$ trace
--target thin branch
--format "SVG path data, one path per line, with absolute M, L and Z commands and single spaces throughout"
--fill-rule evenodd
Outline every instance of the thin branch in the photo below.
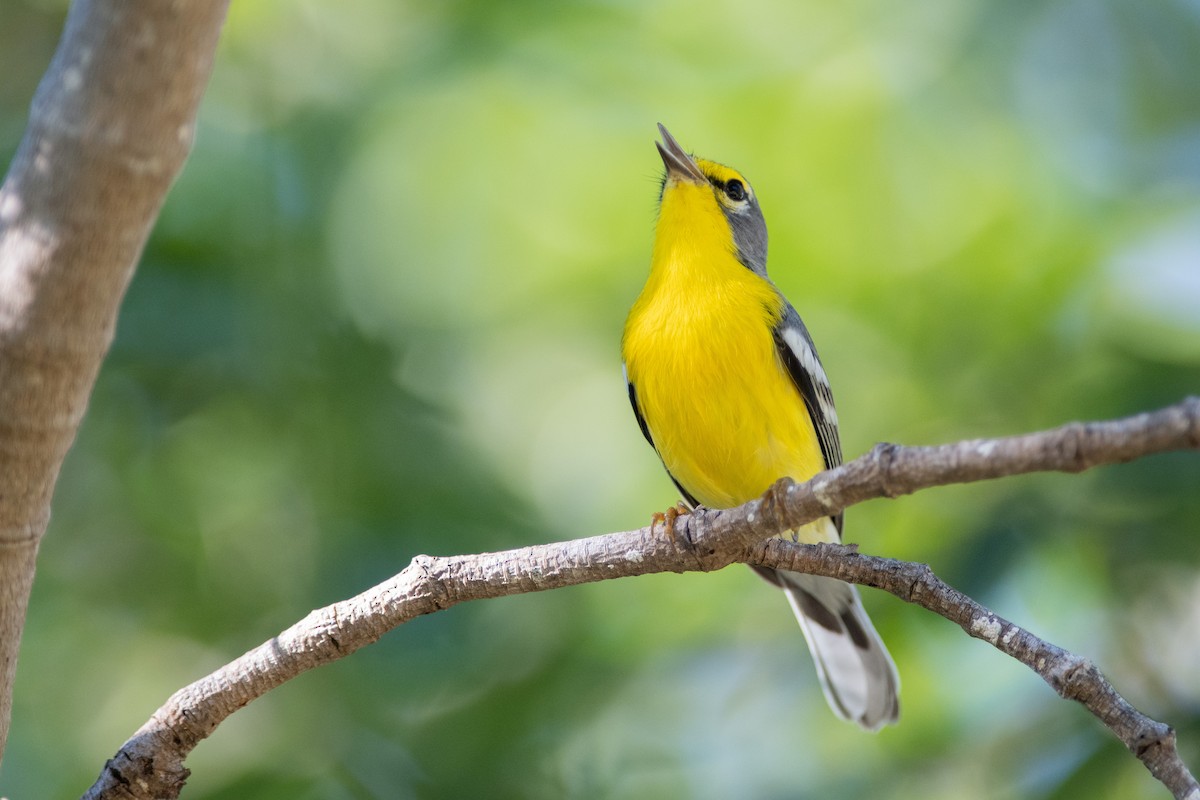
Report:
M 785 499 L 779 497 L 779 492 L 767 493 L 776 512 L 780 514 L 782 529 L 789 529 L 869 499 L 907 495 L 922 489 L 954 483 L 967 483 L 1038 471 L 1081 472 L 1095 466 L 1127 462 L 1154 452 L 1185 449 L 1200 449 L 1200 397 L 1189 397 L 1176 405 L 1114 421 L 1069 424 L 1047 431 L 996 439 L 978 439 L 931 447 L 903 447 L 892 444 L 878 444 L 867 455 L 821 474 L 804 484 L 784 487 Z
M 937 580 L 927 566 L 858 555 L 847 547 L 796 545 L 770 537 L 869 498 L 906 494 L 928 487 L 1041 471 L 1075 471 L 1172 450 L 1200 448 L 1200 398 L 1189 398 L 1174 406 L 1116 421 L 1069 425 L 1040 433 L 932 447 L 879 446 L 858 459 L 800 485 L 782 480 L 761 498 L 731 510 L 701 510 L 678 521 L 672 535 L 653 527 L 495 553 L 439 558 L 418 555 L 403 572 L 356 597 L 315 611 L 272 639 L 173 695 L 119 750 L 84 798 L 175 798 L 189 774 L 183 763 L 190 751 L 232 713 L 273 688 L 314 667 L 342 658 L 409 620 L 467 601 L 540 591 L 608 579 L 660 572 L 712 571 L 736 562 L 770 565 L 877 586 L 938 613 L 1036 670 L 1063 696 L 1080 701 L 1109 727 L 1179 799 L 1200 800 L 1200 788 L 1174 750 L 1174 734 L 1165 726 L 1147 719 L 1117 695 L 1091 664 L 1032 636 Z

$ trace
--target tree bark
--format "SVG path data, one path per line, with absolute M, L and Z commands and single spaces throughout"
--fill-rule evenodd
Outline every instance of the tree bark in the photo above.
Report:
M 78 0 L 70 10 L 61 42 L 34 98 L 27 130 L 0 191 L 0 757 L 7 737 L 18 648 L 34 574 L 37 551 L 49 519 L 51 497 L 61 464 L 76 434 L 101 363 L 113 338 L 118 308 L 166 194 L 190 150 L 198 106 L 209 76 L 228 0 Z

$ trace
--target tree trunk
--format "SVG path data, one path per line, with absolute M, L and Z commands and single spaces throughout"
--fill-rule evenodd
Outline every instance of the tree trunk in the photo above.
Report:
M 101 363 L 113 338 L 119 305 L 166 194 L 191 148 L 196 112 L 208 78 L 227 3 L 208 0 L 78 0 L 71 9 L 58 50 L 33 100 L 28 128 L 0 192 L 0 756 L 7 737 L 18 648 L 34 573 L 36 554 L 49 519 L 52 492 L 65 455 L 76 434 Z

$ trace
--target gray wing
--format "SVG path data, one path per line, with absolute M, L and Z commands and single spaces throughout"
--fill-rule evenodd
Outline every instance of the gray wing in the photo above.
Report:
M 827 469 L 842 464 L 842 457 L 837 416 L 830 384 L 808 331 L 795 309 L 785 300 L 783 314 L 773 333 L 778 353 L 784 366 L 803 399 L 814 426 Z M 842 529 L 842 514 L 833 518 L 839 533 Z

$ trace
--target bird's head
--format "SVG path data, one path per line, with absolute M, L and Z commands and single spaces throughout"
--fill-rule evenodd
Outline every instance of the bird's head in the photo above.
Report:
M 665 165 L 656 238 L 659 246 L 683 246 L 703 257 L 709 248 L 730 252 L 745 266 L 766 277 L 767 233 L 765 222 L 755 194 L 748 181 L 736 170 L 712 161 L 696 158 L 686 153 L 664 126 L 658 125 L 663 141 L 656 145 Z

